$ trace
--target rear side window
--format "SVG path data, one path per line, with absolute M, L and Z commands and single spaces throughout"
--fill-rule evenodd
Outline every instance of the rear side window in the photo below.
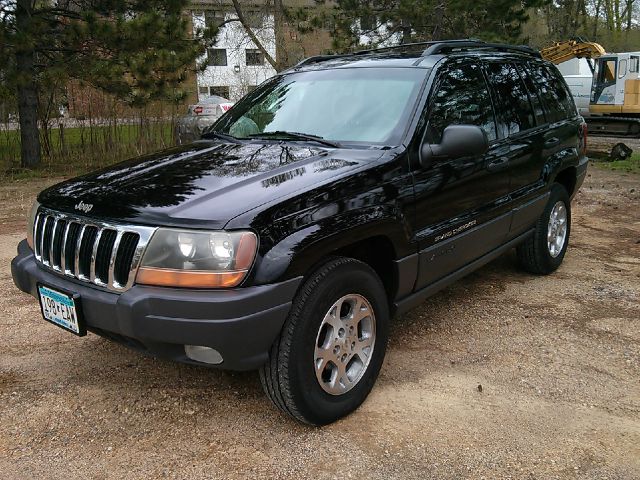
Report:
M 529 93 L 529 98 L 530 98 L 537 124 L 541 125 L 546 123 L 546 118 L 542 102 L 538 94 L 538 89 L 534 82 L 530 72 L 526 65 L 517 64 L 518 72 L 523 80 Z
M 548 121 L 554 123 L 572 117 L 576 115 L 576 109 L 574 100 L 559 73 L 541 64 L 531 66 L 529 70 L 536 86 L 537 86 L 537 91 L 543 103 Z
M 498 116 L 498 125 L 504 137 L 535 127 L 535 115 L 529 97 L 527 90 L 514 65 L 503 63 L 491 63 L 487 65 L 487 71 L 490 83 L 495 93 L 499 107 Z
M 430 107 L 426 138 L 429 143 L 436 144 L 440 143 L 445 127 L 454 124 L 476 125 L 484 129 L 487 134 L 489 141 L 496 139 L 496 127 L 490 95 L 482 71 L 478 65 L 470 64 L 461 64 L 447 68 L 439 78 L 436 84 L 435 91 L 430 102 Z

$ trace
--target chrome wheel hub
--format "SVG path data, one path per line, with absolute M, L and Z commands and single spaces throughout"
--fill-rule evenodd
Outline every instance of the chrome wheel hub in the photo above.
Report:
M 559 255 L 563 248 L 566 240 L 567 228 L 567 221 L 568 219 L 566 206 L 563 201 L 557 201 L 551 211 L 549 219 L 547 235 L 547 240 L 548 250 L 551 256 L 555 258 Z
M 371 359 L 375 343 L 375 318 L 373 309 L 366 298 L 358 294 L 350 294 L 342 297 L 334 303 L 324 317 L 317 335 L 314 354 L 314 366 L 317 379 L 322 389 L 326 392 L 333 395 L 340 395 L 349 391 L 359 382 L 366 371 Z

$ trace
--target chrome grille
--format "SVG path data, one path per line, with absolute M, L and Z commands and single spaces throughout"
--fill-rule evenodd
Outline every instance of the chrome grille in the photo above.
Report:
M 137 270 L 145 248 L 155 228 L 107 223 L 41 208 L 36 216 L 34 224 L 34 243 L 36 260 L 42 265 L 63 275 L 113 291 L 121 292 L 130 288 L 133 284 Z

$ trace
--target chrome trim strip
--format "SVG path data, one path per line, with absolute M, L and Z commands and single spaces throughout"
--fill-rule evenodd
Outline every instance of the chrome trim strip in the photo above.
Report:
M 134 255 L 132 259 L 131 265 L 128 277 L 128 281 L 124 288 L 127 289 L 131 288 L 135 280 L 137 270 L 141 262 L 144 252 L 149 241 L 151 237 L 154 232 L 145 232 L 145 237 L 143 240 L 143 236 L 141 233 Z
M 49 245 L 49 262 L 51 267 L 56 271 L 60 271 L 60 267 L 55 265 L 53 255 L 55 238 L 57 231 L 58 227 L 59 219 L 58 217 L 54 217 L 54 226 L 53 224 L 51 239 Z
M 50 258 L 49 256 L 49 260 L 45 260 L 44 257 L 45 248 L 49 248 L 45 244 L 45 239 L 44 235 L 46 234 L 46 227 L 48 222 L 51 217 L 51 215 L 45 215 L 44 218 L 42 229 L 42 235 L 40 243 L 41 247 L 40 252 L 41 258 L 41 262 L 46 266 L 50 266 Z
M 124 231 L 122 230 L 117 230 L 116 238 L 115 238 L 109 262 L 108 273 L 108 286 L 115 288 L 121 288 L 121 286 L 115 282 L 114 277 L 115 263 L 117 258 L 117 254 L 119 247 Z
M 37 260 L 41 262 L 41 255 L 42 249 L 41 238 L 39 242 L 37 236 L 40 231 L 41 227 L 39 227 L 40 222 L 44 214 L 40 212 L 36 215 L 36 219 L 34 223 L 34 252 Z
M 64 233 L 63 234 L 62 239 L 61 252 L 60 271 L 66 274 L 67 273 L 66 264 L 66 245 L 69 231 L 72 221 L 67 221 Z
M 105 229 L 98 229 L 97 232 L 92 249 L 91 257 L 90 262 L 90 275 L 89 280 L 93 283 L 100 285 L 103 282 L 97 281 L 95 269 L 96 267 L 96 261 L 100 239 L 104 230 Z
M 81 280 L 86 280 L 85 276 L 81 274 L 80 269 L 80 249 L 82 242 L 83 237 L 87 228 L 89 225 L 85 224 L 81 226 L 78 238 L 76 243 L 75 260 L 75 267 L 74 274 L 75 272 L 75 277 Z

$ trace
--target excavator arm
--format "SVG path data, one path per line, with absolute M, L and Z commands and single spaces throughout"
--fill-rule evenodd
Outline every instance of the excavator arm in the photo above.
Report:
M 579 58 L 594 59 L 606 54 L 605 50 L 600 44 L 593 42 L 585 42 L 578 40 L 567 40 L 569 41 L 558 42 L 541 50 L 541 56 L 545 59 L 557 65 L 573 58 Z

